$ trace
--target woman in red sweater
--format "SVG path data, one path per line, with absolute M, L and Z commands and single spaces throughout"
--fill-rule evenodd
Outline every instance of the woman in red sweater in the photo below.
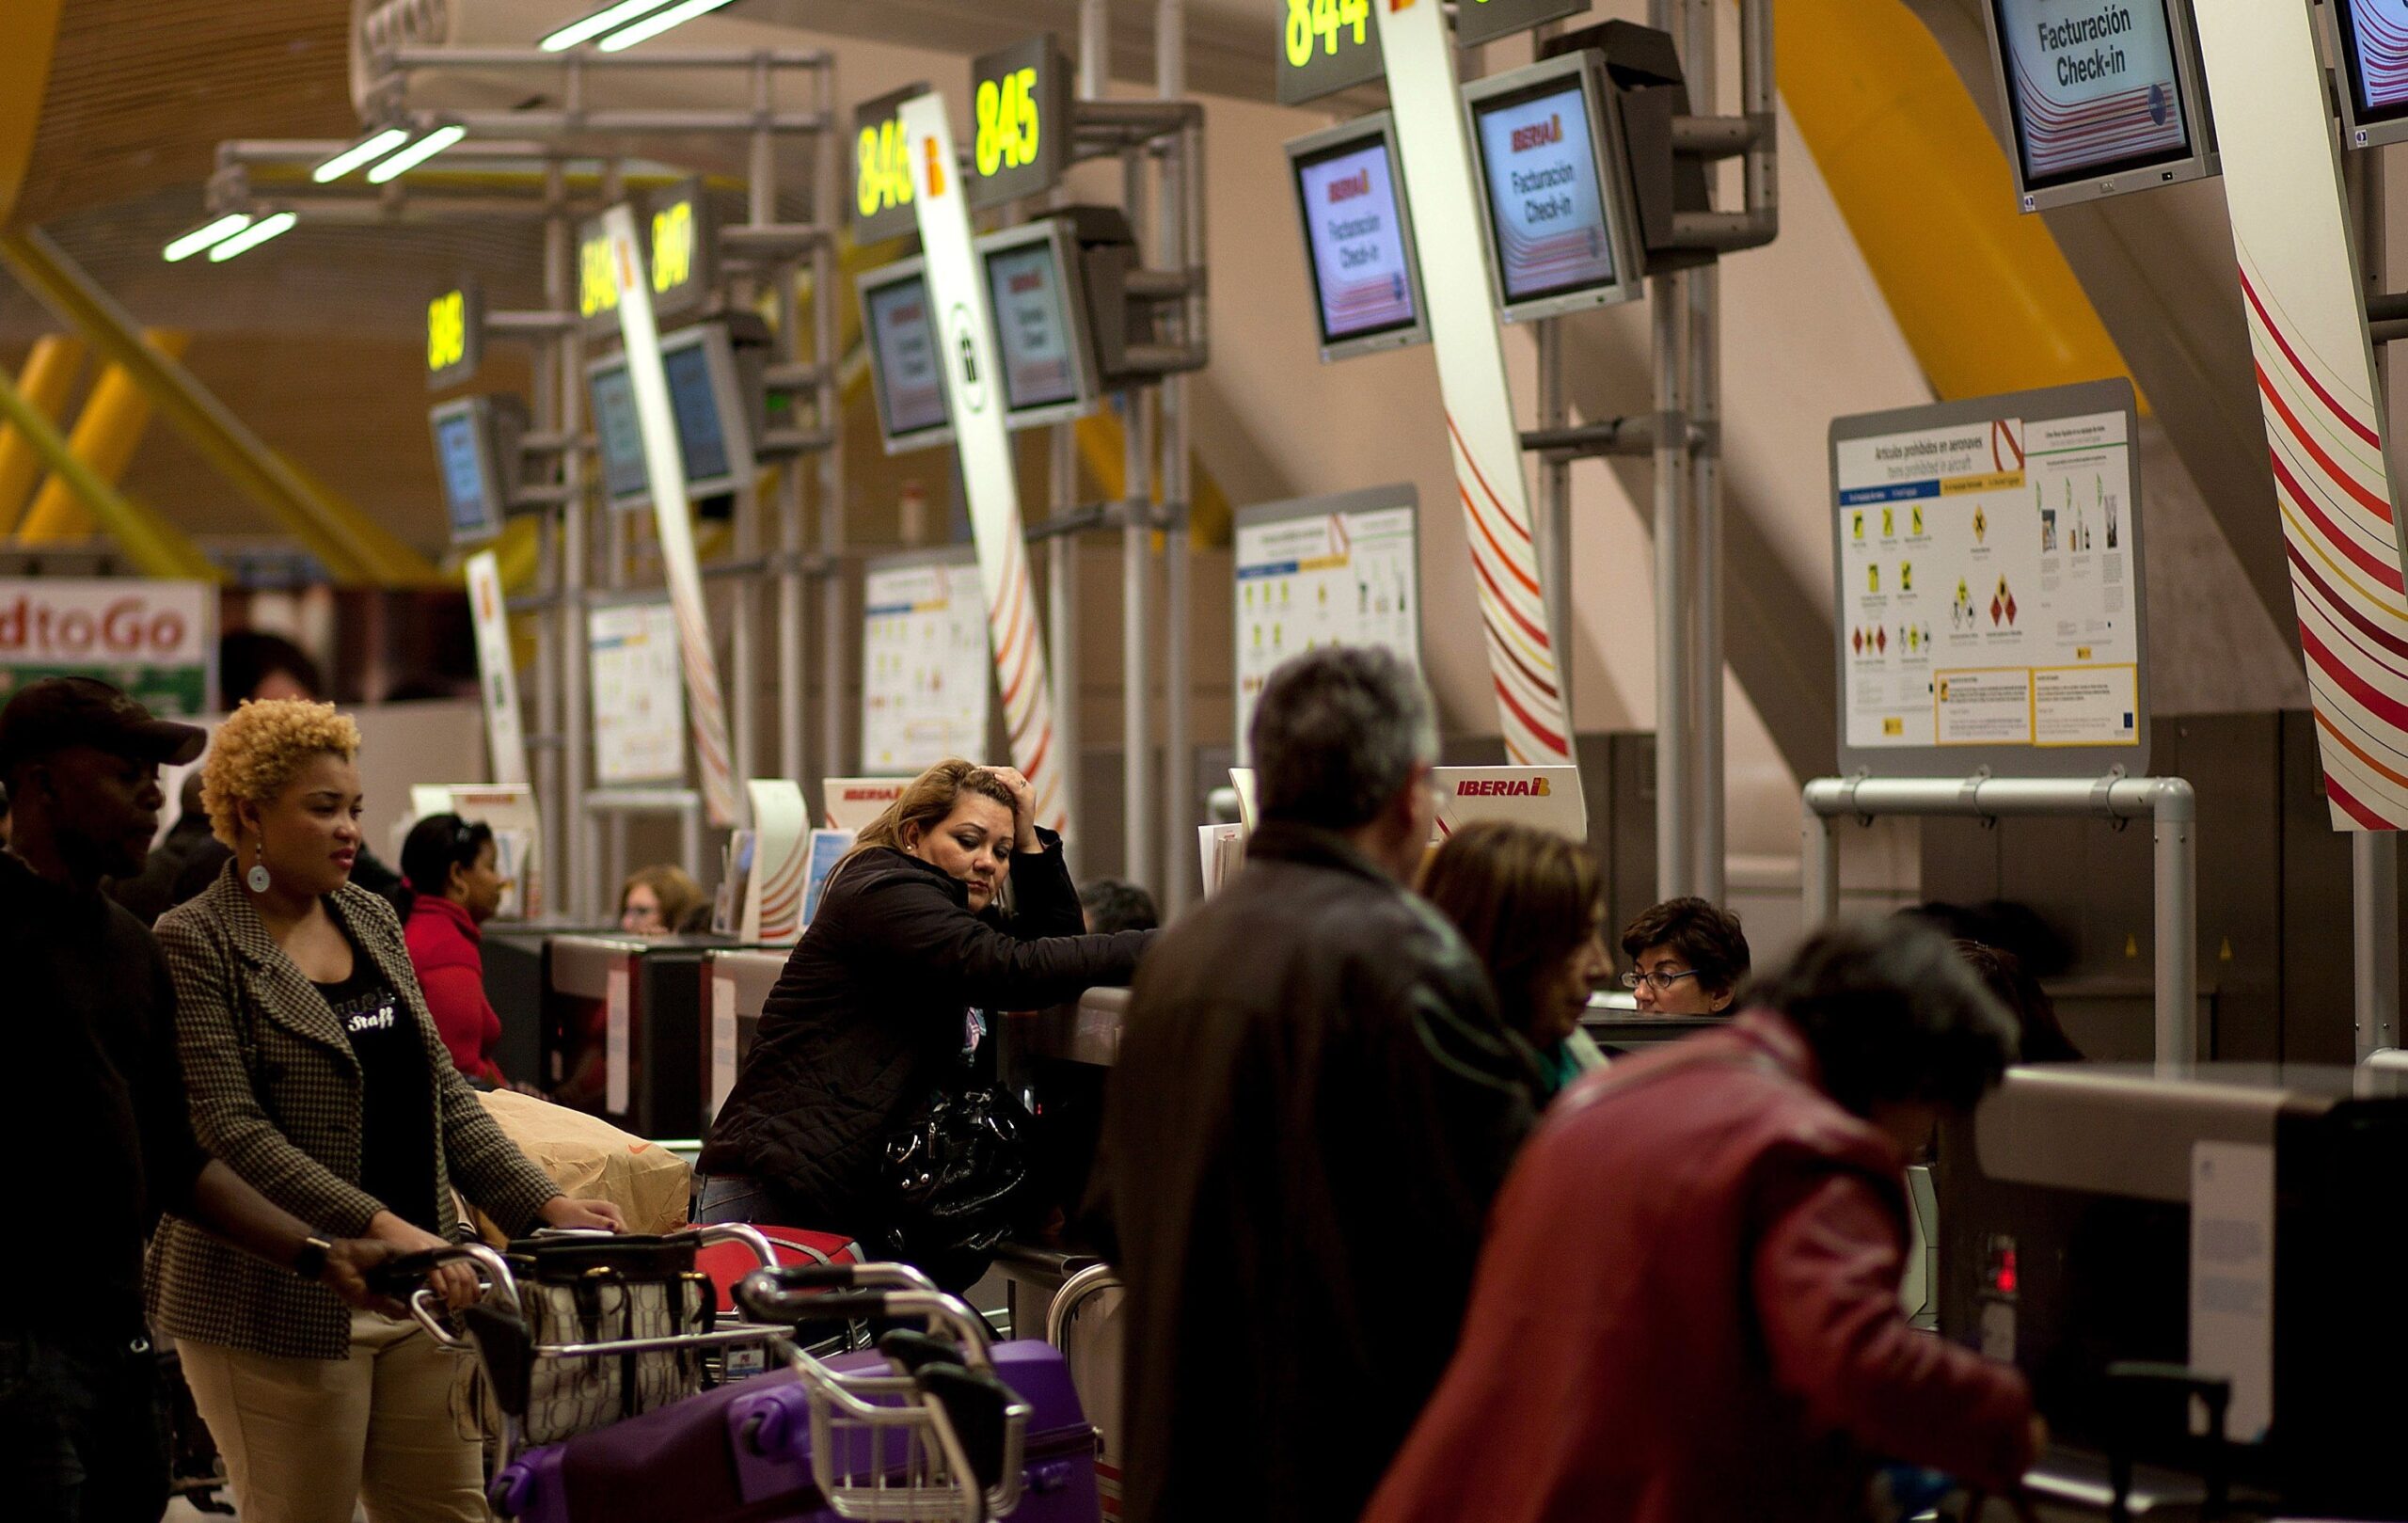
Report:
M 404 936 L 430 1012 L 457 1069 L 470 1079 L 507 1088 L 510 1083 L 491 1055 L 501 1035 L 501 1022 L 485 995 L 478 928 L 499 909 L 505 882 L 496 866 L 497 851 L 490 827 L 447 813 L 420 818 L 406 837 L 401 861 L 404 877 L 415 896 L 408 910 Z

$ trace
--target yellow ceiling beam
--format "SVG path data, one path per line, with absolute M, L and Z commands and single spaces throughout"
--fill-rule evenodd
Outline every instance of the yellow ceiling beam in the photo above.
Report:
M 122 367 L 112 364 L 105 368 L 90 392 L 67 440 L 68 448 L 95 476 L 113 486 L 119 482 L 147 428 L 153 411 L 149 396 Z M 42 485 L 18 531 L 19 542 L 29 545 L 75 541 L 90 536 L 98 526 L 80 496 L 55 470 Z M 171 358 L 180 359 L 190 343 L 190 334 L 180 330 L 149 330 L 145 339 Z
M 10 0 L 0 8 L 0 229 L 8 225 L 32 159 L 63 0 Z
M 143 575 L 159 578 L 223 581 L 223 574 L 185 535 L 156 515 L 124 498 L 76 457 L 47 419 L 10 383 L 0 377 L 0 415 L 27 438 L 42 460 L 81 497 L 101 528 L 114 540 Z
M 48 420 L 62 418 L 84 359 L 86 346 L 71 335 L 53 334 L 37 339 L 16 384 L 20 395 Z M 11 425 L 0 421 L 0 535 L 13 531 L 21 510 L 40 476 L 42 464 L 30 440 Z
M 2018 214 L 2009 163 L 1956 70 L 1925 25 L 1900 0 L 1780 0 L 1776 49 L 1780 93 L 1937 397 L 1948 400 L 2131 374 L 2128 366 L 2041 217 Z
M 436 586 L 443 582 L 434 564 L 388 530 L 293 468 L 180 364 L 148 343 L 128 315 L 41 232 L 31 230 L 0 235 L 0 260 L 25 288 L 139 384 L 164 416 L 229 479 L 323 563 L 337 582 L 388 586 Z

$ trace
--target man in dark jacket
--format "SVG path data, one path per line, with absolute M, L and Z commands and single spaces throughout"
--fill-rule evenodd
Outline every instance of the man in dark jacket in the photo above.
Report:
M 1408 667 L 1384 650 L 1333 648 L 1305 655 L 1272 674 L 1251 723 L 1259 817 L 1240 877 L 1164 935 L 1138 972 L 1107 1105 L 1105 1186 L 1128 1300 L 1124 1516 L 1133 1523 L 1230 1517 L 1329 1521 L 1354 1518 L 1445 1366 L 1468 1291 L 1484 1214 L 1530 1118 L 1531 1071 L 1499 1022 L 1484 974 L 1447 921 L 1403 889 L 1432 838 L 1435 738 L 1429 698 Z
M 1966 1111 L 1996 1082 L 2016 1050 L 2013 1024 L 1942 939 L 1895 924 L 1839 928 L 1817 935 L 1728 1028 L 1632 1059 L 1583 1080 L 1556 1103 L 1500 1195 L 1454 1362 L 1366 1515 L 1364 1523 L 1750 1523 L 1860 1520 L 1877 1456 L 1926 1465 L 1997 1492 L 2016 1484 L 2039 1438 L 2020 1374 L 1909 1326 L 1897 1297 L 1908 1237 L 1902 1166 L 1942 1111 Z
M 319 1237 L 200 1149 L 193 1135 L 173 1030 L 174 994 L 163 953 L 149 929 L 98 891 L 103 877 L 138 869 L 156 824 L 160 763 L 191 761 L 205 738 L 200 729 L 158 720 L 114 688 L 86 677 L 32 682 L 0 708 L 0 774 L 16 803 L 13 834 L 0 864 L 0 966 L 8 969 L 9 1064 L 0 1081 L 0 1106 L 16 1133 L 38 1146 L 59 1225 L 46 1235 L 30 1233 L 0 1258 L 0 1515 L 43 1522 L 155 1519 L 166 1505 L 167 1464 L 141 1293 L 143 1243 L 162 1210 L 171 1210 L 255 1254 L 327 1284 L 353 1304 L 401 1309 L 371 1295 L 362 1274 L 391 1255 L 382 1244 Z

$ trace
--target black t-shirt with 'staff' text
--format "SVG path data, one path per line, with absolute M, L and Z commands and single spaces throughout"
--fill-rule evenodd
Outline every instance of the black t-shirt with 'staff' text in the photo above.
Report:
M 428 1049 L 413 1012 L 355 941 L 352 975 L 341 982 L 315 984 L 344 1032 L 361 1067 L 363 1124 L 360 1188 L 402 1218 L 430 1232 L 439 1230 L 435 1198 L 432 1077 Z

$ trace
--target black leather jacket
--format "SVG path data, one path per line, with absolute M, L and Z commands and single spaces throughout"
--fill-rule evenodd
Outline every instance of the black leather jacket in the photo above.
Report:
M 879 1174 L 885 1138 L 918 1103 L 961 1072 L 966 1011 L 1040 1007 L 1074 998 L 1090 986 L 1127 984 L 1154 931 L 1087 935 L 1057 836 L 1040 830 L 1041 850 L 1013 855 L 1010 871 L 1014 912 L 1007 921 L 969 912 L 965 885 L 932 865 L 894 849 L 870 848 L 840 865 L 813 920 L 765 1003 L 758 1031 L 700 1158 L 703 1172 L 748 1176 L 780 1190 L 803 1219 L 780 1224 L 877 1239 L 884 1228 Z
M 1334 833 L 1271 822 L 1254 833 L 1243 874 L 1166 932 L 1137 976 L 1108 1098 L 1102 1173 L 1116 1261 L 1128 1283 L 1124 1516 L 1137 1523 L 1238 1516 L 1301 1520 L 1354 1518 L 1446 1366 L 1468 1295 L 1484 1217 L 1530 1120 L 1534 1072 L 1499 1021 L 1485 974 L 1452 926 Z

